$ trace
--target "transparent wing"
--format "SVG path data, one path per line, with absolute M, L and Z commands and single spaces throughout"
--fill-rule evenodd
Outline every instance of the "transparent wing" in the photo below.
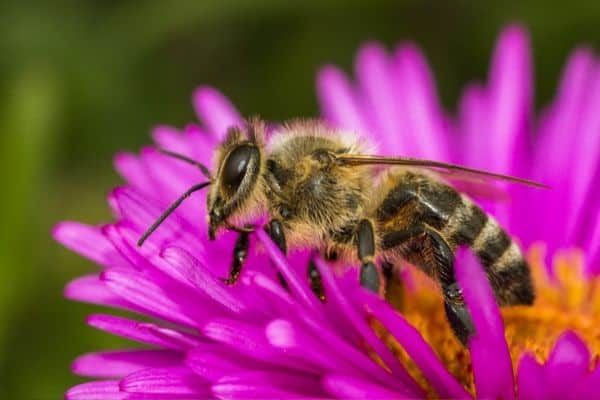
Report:
M 390 165 L 411 167 L 429 170 L 435 172 L 454 186 L 459 190 L 467 193 L 475 197 L 498 200 L 507 200 L 508 196 L 506 190 L 494 184 L 497 182 L 510 182 L 540 188 L 550 188 L 542 183 L 517 177 L 480 170 L 458 165 L 436 161 L 419 159 L 404 157 L 391 157 L 372 155 L 340 154 L 336 154 L 332 153 L 332 158 L 341 163 L 348 165 Z

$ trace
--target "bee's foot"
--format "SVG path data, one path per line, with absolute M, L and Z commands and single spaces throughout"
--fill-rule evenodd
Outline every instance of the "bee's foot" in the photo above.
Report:
M 460 340 L 462 344 L 466 346 L 469 340 L 475 332 L 474 325 L 468 310 L 464 303 L 458 303 L 446 300 L 444 304 L 447 318 L 456 337 Z
M 370 261 L 362 264 L 360 271 L 360 283 L 362 287 L 367 289 L 377 294 L 381 293 L 380 292 L 380 278 L 378 270 L 373 262 Z
M 223 283 L 229 286 L 230 286 L 236 283 L 237 279 L 237 277 L 231 277 L 223 278 L 225 277 L 220 277 L 219 280 Z

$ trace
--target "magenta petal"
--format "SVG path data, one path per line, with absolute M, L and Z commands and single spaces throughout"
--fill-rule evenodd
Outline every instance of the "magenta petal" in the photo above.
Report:
M 126 266 L 126 262 L 115 249 L 112 245 L 101 233 L 101 228 L 87 225 L 75 222 L 63 222 L 54 227 L 53 234 L 54 239 L 61 243 L 66 247 L 102 265 L 109 267 Z
M 239 372 L 251 370 L 261 370 L 273 368 L 273 365 L 259 361 L 255 358 L 243 356 L 241 353 L 233 353 L 231 348 L 213 342 L 200 344 L 188 352 L 184 364 L 203 379 L 214 383 L 224 376 Z
M 112 191 L 110 201 L 117 206 L 118 213 L 122 220 L 125 220 L 135 227 L 139 229 L 140 234 L 151 225 L 162 212 L 162 208 L 155 203 L 154 204 L 144 195 L 136 190 L 129 187 L 119 187 Z M 180 222 L 176 217 L 167 219 L 161 224 L 160 229 L 153 234 L 159 236 L 174 235 L 182 228 Z
M 568 221 L 567 236 L 571 241 L 578 241 L 575 235 L 577 226 L 585 223 L 586 216 L 584 205 L 587 196 L 595 195 L 594 191 L 597 185 L 599 163 L 600 157 L 600 115 L 598 111 L 600 107 L 600 66 L 597 65 L 593 72 L 592 78 L 587 88 L 586 106 L 580 108 L 581 117 L 581 126 L 578 133 L 579 139 L 575 141 L 575 149 L 573 153 L 577 156 L 571 158 L 570 175 L 570 186 L 568 192 L 570 196 L 570 217 Z M 599 201 L 596 196 L 595 201 Z
M 234 313 L 238 314 L 243 312 L 246 307 L 232 292 L 207 269 L 185 250 L 177 247 L 168 247 L 162 252 L 162 256 L 172 267 L 171 273 L 181 281 L 186 283 L 195 289 L 205 294 L 214 301 Z
M 205 253 L 204 246 L 196 244 L 194 239 L 187 233 L 182 232 L 174 237 L 161 237 L 157 235 L 144 242 L 143 246 L 138 246 L 136 242 L 140 239 L 141 232 L 127 223 L 121 222 L 121 223 L 105 227 L 104 233 L 124 257 L 139 271 L 148 270 L 153 272 L 160 270 L 171 277 L 174 281 L 178 280 L 168 274 L 173 271 L 164 259 L 160 257 L 161 248 L 176 240 L 178 244 L 182 248 L 190 249 L 201 258 Z
M 569 398 L 571 400 L 594 400 L 600 398 L 600 385 L 598 384 L 600 381 L 600 364 L 597 364 L 595 370 L 589 374 L 585 377 L 576 385 L 575 389 L 571 391 Z
M 524 354 L 519 363 L 518 372 L 518 398 L 521 400 L 544 400 L 549 398 L 550 393 L 547 389 L 543 367 L 537 362 L 531 353 Z
M 123 309 L 138 310 L 135 306 L 121 298 L 107 287 L 105 283 L 101 281 L 98 275 L 87 275 L 75 279 L 67 284 L 64 290 L 64 294 L 66 298 L 73 300 L 114 307 Z
M 434 87 L 434 83 L 425 58 L 416 46 L 412 44 L 403 44 L 397 50 L 394 57 L 394 69 L 396 80 L 396 88 L 399 103 L 397 113 L 404 121 L 402 136 L 405 136 L 402 143 L 406 143 L 408 155 L 444 161 L 448 161 L 449 156 L 448 143 L 449 136 L 444 125 L 443 114 L 440 109 Z
M 459 399 L 471 397 L 455 378 L 451 375 L 432 349 L 425 341 L 418 331 L 412 326 L 399 314 L 390 308 L 388 304 L 370 293 L 363 290 L 357 291 L 356 296 L 365 302 L 375 317 L 385 326 L 387 331 L 395 337 L 419 368 L 429 383 L 436 391 L 441 398 L 448 398 Z
M 315 336 L 288 320 L 278 319 L 270 322 L 265 329 L 266 336 L 272 346 L 276 348 L 280 349 L 290 356 L 302 361 L 302 364 L 293 363 L 293 367 L 314 372 L 323 372 L 329 370 L 336 370 L 344 373 L 357 374 L 361 374 L 361 368 L 355 364 L 349 362 L 335 351 L 331 342 L 324 342 L 321 337 Z
M 203 163 L 208 167 L 210 167 L 213 154 L 215 148 L 218 144 L 217 138 L 202 129 L 196 124 L 190 123 L 185 126 L 184 133 L 185 138 L 192 150 L 192 157 L 197 160 Z
M 573 332 L 567 331 L 560 336 L 555 345 L 544 367 L 546 378 L 547 391 L 558 397 L 567 396 L 575 383 L 579 381 L 587 372 L 590 364 L 590 353 L 585 343 Z
M 315 262 L 320 272 L 330 302 L 334 302 L 342 316 L 348 320 L 353 328 L 378 355 L 397 377 L 407 386 L 417 393 L 421 390 L 419 386 L 389 349 L 379 339 L 363 317 L 359 315 L 355 309 L 346 298 L 337 285 L 331 271 L 331 267 L 327 265 L 318 257 Z
M 587 246 L 587 251 L 586 264 L 588 272 L 596 273 L 600 273 L 600 224 L 596 223 L 590 236 L 590 240 Z M 600 212 L 600 204 L 592 210 L 597 216 Z
M 363 109 L 363 113 L 367 110 L 372 110 L 372 129 L 369 133 L 377 138 L 381 145 L 382 151 L 387 153 L 387 149 L 396 149 L 400 152 L 405 149 L 406 145 L 402 146 L 399 144 L 407 142 L 407 131 L 401 131 L 398 106 L 396 102 L 392 77 L 391 61 L 383 48 L 378 43 L 372 43 L 362 46 L 357 56 L 356 65 L 357 75 L 365 99 L 368 104 Z
M 456 258 L 455 268 L 457 280 L 463 291 L 464 298 L 471 315 L 475 328 L 475 333 L 468 343 L 471 354 L 474 378 L 478 398 L 497 398 L 510 399 L 514 398 L 513 385 L 513 376 L 511 360 L 504 334 L 504 328 L 494 294 L 488 280 L 479 263 L 471 253 L 461 249 Z
M 181 363 L 183 357 L 181 353 L 165 350 L 121 350 L 104 352 L 90 353 L 78 357 L 72 364 L 72 371 L 77 374 L 83 376 L 103 378 L 122 377 L 138 370 L 153 367 L 171 367 Z
M 322 68 L 319 72 L 317 80 L 317 92 L 325 118 L 335 126 L 352 131 L 362 133 L 370 131 L 362 113 L 362 109 L 358 102 L 354 91 L 345 75 L 338 68 L 331 66 L 327 66 Z
M 327 348 L 327 352 L 332 358 L 341 360 L 338 362 L 344 366 L 337 366 L 337 371 L 343 371 L 351 367 L 354 371 L 353 375 L 365 374 L 366 376 L 385 384 L 396 389 L 400 393 L 409 394 L 413 397 L 418 397 L 422 394 L 420 390 L 414 390 L 373 362 L 373 360 L 353 343 L 349 343 L 338 336 L 338 333 L 333 332 L 329 329 L 324 329 L 323 324 L 311 319 L 306 318 L 302 321 L 313 335 L 318 338 Z M 293 337 L 300 337 L 294 332 L 286 332 L 287 337 L 280 335 L 277 341 L 274 333 L 295 328 L 293 325 L 283 323 L 279 321 L 274 321 L 276 325 L 269 325 L 266 333 L 268 338 L 273 346 L 281 347 L 284 350 L 294 342 Z
M 185 155 L 189 157 L 193 157 L 193 149 L 189 140 L 179 131 L 173 127 L 160 125 L 156 127 L 152 130 L 152 136 L 154 140 L 161 148 Z
M 148 313 L 170 321 L 193 326 L 205 319 L 203 314 L 208 312 L 197 307 L 196 299 L 181 288 L 171 285 L 171 289 L 164 281 L 162 285 L 157 281 L 148 279 L 142 275 L 131 270 L 111 268 L 102 274 L 102 279 L 111 290 L 128 301 L 143 309 Z
M 542 178 L 554 187 L 558 184 L 561 188 L 566 186 L 569 174 L 568 169 L 573 155 L 574 145 L 578 137 L 573 131 L 579 128 L 581 109 L 585 106 L 586 95 L 589 91 L 590 77 L 594 63 L 593 53 L 588 49 L 583 48 L 573 52 L 569 58 L 564 70 L 558 91 L 553 102 L 546 111 L 540 131 L 539 145 L 536 147 L 535 162 L 533 166 L 533 176 Z M 552 153 L 547 151 L 553 149 Z
M 146 322 L 141 322 L 111 315 L 93 314 L 87 318 L 87 323 L 94 328 L 136 341 L 165 348 L 179 350 L 183 350 L 194 347 L 199 342 L 194 340 L 190 336 L 169 328 L 162 327 Z
M 343 399 L 414 399 L 414 396 L 401 395 L 377 384 L 370 381 L 366 381 L 359 378 L 337 374 L 328 374 L 323 379 L 323 384 L 325 388 L 332 396 Z
M 479 168 L 487 168 L 489 159 L 485 156 L 487 152 L 481 149 L 487 149 L 489 145 L 485 134 L 487 130 L 487 116 L 488 108 L 484 88 L 478 84 L 472 84 L 467 86 L 462 95 L 459 107 L 459 131 L 462 136 L 462 143 L 466 151 L 462 152 L 461 157 L 459 161 L 467 165 Z
M 177 368 L 151 368 L 132 373 L 122 380 L 119 385 L 121 390 L 130 393 L 159 394 L 167 395 L 171 398 L 175 399 L 184 396 L 189 396 L 205 398 L 209 395 L 208 390 L 208 383 L 201 379 L 186 367 L 179 367 Z
M 140 324 L 140 329 L 145 329 L 158 338 L 175 343 L 179 343 L 183 348 L 193 348 L 197 346 L 200 340 L 201 339 L 193 334 L 189 334 L 182 331 L 163 327 L 150 323 L 144 323 Z
M 114 158 L 113 162 L 116 169 L 120 176 L 128 182 L 128 184 L 141 191 L 149 191 L 153 186 L 152 181 L 142 161 L 135 155 L 127 153 L 118 153 Z
M 65 400 L 124 400 L 128 397 L 126 393 L 120 392 L 119 387 L 119 381 L 113 380 L 108 380 L 106 381 L 100 381 L 84 383 L 70 388 L 65 395 Z
M 490 84 L 489 91 L 491 112 L 487 125 L 489 129 L 489 148 L 494 150 L 495 155 L 490 160 L 490 166 L 493 171 L 509 173 L 515 170 L 513 161 L 522 162 L 516 150 L 523 151 L 526 129 L 531 106 L 532 76 L 528 33 L 519 26 L 510 26 L 501 33 L 493 58 L 490 74 Z
M 264 329 L 260 326 L 237 320 L 220 318 L 208 322 L 202 329 L 202 333 L 207 337 L 221 344 L 231 347 L 232 351 L 237 351 L 249 357 L 255 358 L 262 361 L 268 361 L 272 359 L 280 357 L 281 363 L 285 358 L 283 352 L 269 344 L 265 335 Z
M 256 396 L 267 396 L 270 398 L 278 398 L 290 396 L 294 397 L 311 398 L 321 398 L 325 395 L 320 388 L 319 375 L 297 374 L 290 372 L 284 372 L 276 370 L 270 371 L 246 371 L 232 374 L 225 376 L 218 381 L 212 388 L 213 393 L 221 395 L 230 398 L 256 398 Z M 280 394 L 276 397 L 270 397 L 273 389 Z
M 153 150 L 147 150 L 142 153 L 142 160 L 149 170 L 153 184 L 151 189 L 151 195 L 142 196 L 141 205 L 148 204 L 150 206 L 148 211 L 155 217 L 161 214 L 168 205 L 172 204 L 179 196 L 193 185 L 206 180 L 199 169 L 193 168 L 177 160 L 159 153 Z M 166 222 L 170 220 L 180 222 L 185 221 L 189 223 L 200 222 L 204 220 L 198 216 L 203 215 L 205 209 L 204 192 L 197 192 L 192 195 L 190 199 L 182 203 L 175 213 Z M 141 230 L 144 230 L 149 226 L 145 225 Z
M 193 103 L 199 119 L 205 123 L 211 133 L 218 137 L 223 137 L 226 131 L 229 127 L 238 125 L 242 122 L 242 118 L 238 112 L 225 96 L 216 90 L 210 87 L 203 86 L 197 89 L 193 95 Z
M 135 228 L 131 227 L 131 224 L 127 222 L 119 222 L 119 223 L 105 226 L 102 231 L 105 236 L 119 252 L 132 268 L 138 271 L 146 269 L 152 268 L 152 265 L 144 255 L 157 253 L 157 247 L 155 242 L 158 238 L 153 238 L 147 241 L 142 248 L 132 245 L 132 241 L 128 241 L 126 236 L 133 234 L 135 237 L 133 244 L 142 233 L 132 232 Z
M 268 399 L 280 399 L 299 398 L 303 399 L 314 398 L 321 398 L 315 396 L 309 397 L 302 393 L 299 393 L 276 387 L 269 385 L 261 384 L 250 381 L 240 382 L 227 382 L 214 384 L 211 388 L 213 395 L 220 399 Z
M 274 318 L 284 315 L 294 308 L 300 308 L 290 295 L 281 285 L 281 284 L 261 273 L 250 271 L 240 279 L 245 285 L 256 288 L 254 295 L 255 304 L 262 310 Z
M 256 235 L 265 248 L 271 259 L 283 276 L 287 283 L 291 291 L 296 297 L 298 301 L 317 313 L 319 313 L 320 307 L 316 297 L 305 282 L 301 280 L 296 271 L 292 268 L 290 266 L 283 254 L 266 233 L 262 229 L 256 230 Z

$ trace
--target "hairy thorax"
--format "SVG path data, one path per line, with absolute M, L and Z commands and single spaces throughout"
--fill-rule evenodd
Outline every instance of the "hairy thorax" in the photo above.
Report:
M 351 245 L 356 225 L 363 215 L 367 191 L 370 180 L 369 169 L 335 165 L 323 155 L 329 152 L 342 153 L 356 150 L 339 139 L 331 139 L 316 135 L 292 135 L 277 144 L 266 164 L 270 175 L 270 202 L 272 216 L 281 220 L 286 228 L 289 247 L 312 247 L 327 251 Z

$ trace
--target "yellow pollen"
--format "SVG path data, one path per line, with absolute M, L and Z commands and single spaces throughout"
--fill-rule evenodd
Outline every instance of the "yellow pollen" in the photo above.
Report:
M 533 306 L 520 306 L 501 308 L 505 329 L 505 335 L 513 363 L 513 370 L 516 374 L 518 363 L 523 353 L 532 352 L 540 362 L 545 362 L 557 339 L 566 330 L 572 330 L 585 341 L 592 355 L 592 367 L 596 365 L 600 359 L 600 277 L 589 277 L 585 275 L 583 254 L 577 250 L 562 251 L 554 256 L 553 263 L 554 278 L 549 277 L 544 262 L 544 252 L 541 244 L 531 247 L 527 257 L 530 263 L 536 291 L 536 300 Z M 421 334 L 448 369 L 463 385 L 467 390 L 474 394 L 472 367 L 469 353 L 453 335 L 447 322 L 439 289 L 423 274 L 411 271 L 410 277 L 415 290 L 404 290 L 400 303 L 397 299 L 391 299 L 396 304 L 401 304 L 400 310 L 403 315 Z M 374 324 L 375 329 L 399 358 L 411 374 L 426 390 L 429 398 L 435 398 L 436 394 L 399 344 L 378 324 Z

